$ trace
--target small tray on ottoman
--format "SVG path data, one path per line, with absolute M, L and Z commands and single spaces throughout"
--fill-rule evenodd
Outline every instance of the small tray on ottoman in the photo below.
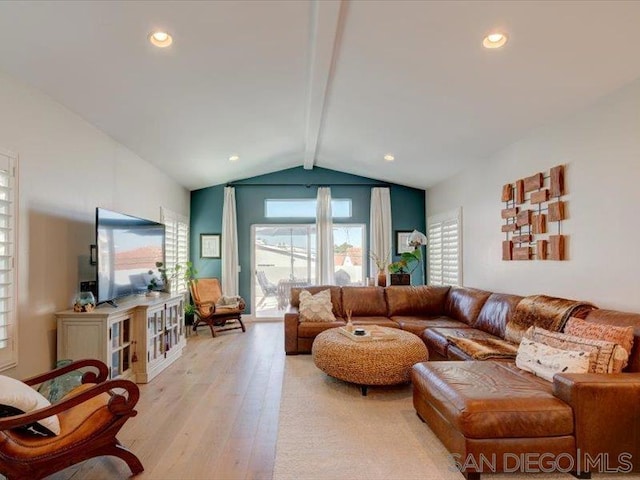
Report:
M 381 341 L 396 339 L 398 336 L 393 329 L 385 327 L 373 326 L 368 328 L 360 327 L 358 328 L 362 328 L 366 331 L 364 335 L 356 335 L 345 327 L 338 327 L 338 331 L 347 337 L 354 341 L 360 342 Z

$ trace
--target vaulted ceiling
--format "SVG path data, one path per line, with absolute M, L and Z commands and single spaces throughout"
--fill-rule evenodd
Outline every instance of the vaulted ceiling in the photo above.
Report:
M 301 165 L 311 168 L 315 165 L 422 188 L 427 187 L 492 154 L 538 126 L 569 114 L 640 77 L 640 2 L 590 1 L 269 1 L 226 2 L 112 1 L 0 2 L 0 69 L 38 88 L 191 189 Z M 509 41 L 503 49 L 491 51 L 481 48 L 482 38 L 496 27 L 508 33 Z M 152 46 L 146 36 L 156 28 L 172 33 L 174 44 L 162 50 Z M 383 155 L 393 153 L 395 162 L 384 162 Z M 239 161 L 228 161 L 236 153 Z

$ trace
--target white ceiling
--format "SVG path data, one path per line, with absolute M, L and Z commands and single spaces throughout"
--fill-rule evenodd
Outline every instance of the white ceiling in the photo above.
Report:
M 484 158 L 540 125 L 581 108 L 640 77 L 640 2 L 588 1 L 468 1 L 283 1 L 236 2 L 94 2 L 0 2 L 0 69 L 45 92 L 189 188 L 194 189 L 295 166 L 320 166 L 403 184 L 425 188 Z M 480 47 L 483 36 L 497 26 L 507 31 L 511 39 L 504 49 L 491 52 Z M 152 47 L 145 37 L 156 28 L 166 29 L 174 36 L 174 44 L 165 50 Z M 382 160 L 385 153 L 393 153 L 397 160 L 391 164 Z M 231 154 L 241 155 L 238 162 L 227 161 Z

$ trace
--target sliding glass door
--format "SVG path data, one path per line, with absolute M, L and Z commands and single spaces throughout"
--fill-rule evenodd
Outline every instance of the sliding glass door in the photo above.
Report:
M 316 241 L 315 224 L 252 225 L 252 257 L 253 261 L 252 310 L 257 317 L 282 317 L 289 301 L 291 287 L 309 286 L 315 284 L 315 275 Z M 340 285 L 362 284 L 364 280 L 366 263 L 363 259 L 365 225 L 356 225 L 334 224 L 334 256 L 336 283 Z

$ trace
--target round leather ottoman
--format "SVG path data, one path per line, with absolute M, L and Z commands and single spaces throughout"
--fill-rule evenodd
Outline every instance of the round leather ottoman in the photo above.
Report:
M 391 385 L 409 382 L 411 367 L 416 363 L 425 361 L 429 358 L 427 348 L 419 337 L 411 333 L 397 329 L 392 329 L 397 338 L 386 340 L 364 341 L 355 341 L 341 333 L 338 329 L 334 328 L 322 332 L 315 338 L 312 348 L 312 354 L 315 365 L 322 371 L 335 378 L 360 385 L 362 389 L 362 394 L 366 396 L 367 386 L 376 385 Z

